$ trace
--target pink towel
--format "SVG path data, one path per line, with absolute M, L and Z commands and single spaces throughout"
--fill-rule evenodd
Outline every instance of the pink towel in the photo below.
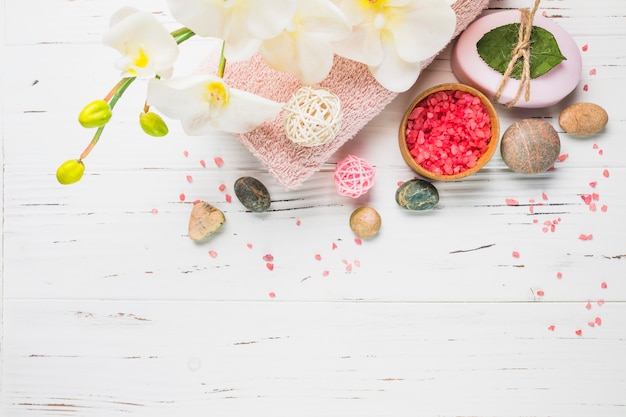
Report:
M 336 56 L 330 75 L 320 85 L 329 89 L 340 98 L 343 114 L 343 122 L 335 139 L 323 145 L 312 147 L 304 147 L 294 143 L 286 137 L 281 114 L 273 121 L 265 123 L 250 133 L 237 135 L 241 141 L 275 177 L 286 189 L 293 189 L 300 185 L 315 172 L 345 143 L 356 135 L 368 122 L 382 111 L 397 95 L 379 85 L 365 65 Z M 302 86 L 297 79 L 289 74 L 277 71 L 268 67 L 258 54 L 247 61 L 227 64 L 224 79 L 231 87 L 248 91 L 279 102 L 287 102 L 293 93 Z M 489 0 L 457 0 L 452 6 L 457 16 L 456 29 L 453 40 L 488 6 Z M 202 66 L 200 72 L 215 72 L 217 59 L 211 56 Z M 434 60 L 434 56 L 423 63 L 423 69 Z

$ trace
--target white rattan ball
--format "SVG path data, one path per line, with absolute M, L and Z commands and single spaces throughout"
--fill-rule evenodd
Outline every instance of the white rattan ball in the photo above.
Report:
M 287 137 L 295 143 L 307 147 L 319 146 L 329 142 L 335 138 L 340 128 L 342 119 L 342 112 L 339 98 L 329 90 L 321 87 L 304 86 L 295 92 L 285 106 L 284 126 Z

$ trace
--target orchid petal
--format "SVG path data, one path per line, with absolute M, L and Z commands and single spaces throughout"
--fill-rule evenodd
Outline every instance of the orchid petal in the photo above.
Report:
M 221 110 L 218 117 L 212 118 L 211 123 L 213 128 L 222 131 L 238 134 L 250 132 L 263 123 L 272 120 L 279 114 L 283 107 L 283 103 L 279 103 L 245 91 L 235 89 L 231 89 L 230 103 Z
M 275 118 L 284 105 L 247 92 L 229 88 L 221 78 L 211 75 L 201 75 L 192 77 L 178 79 L 164 80 L 155 79 L 150 81 L 148 91 L 147 104 L 155 107 L 167 117 L 180 120 L 185 132 L 190 135 L 200 135 L 215 130 L 219 130 L 232 133 L 245 133 L 254 129 L 264 122 Z
M 446 7 L 449 0 L 420 0 L 420 2 L 414 2 L 411 7 L 396 10 L 389 16 L 388 28 L 393 34 L 398 54 L 404 61 L 415 62 L 424 60 L 434 55 L 448 43 L 453 35 L 456 24 L 456 15 L 452 8 Z M 421 42 L 422 38 L 429 40 Z
M 262 40 L 268 39 L 277 36 L 285 29 L 292 19 L 295 11 L 295 0 L 266 0 L 262 1 L 254 0 L 168 0 L 168 6 L 175 19 L 195 32 L 198 36 L 219 38 L 225 42 L 224 54 L 227 60 L 237 62 L 250 58 L 259 49 Z
M 421 62 L 409 62 L 402 59 L 397 53 L 393 44 L 385 39 L 383 43 L 385 51 L 384 58 L 380 65 L 373 67 L 370 66 L 370 70 L 375 79 L 385 88 L 391 91 L 398 92 L 402 92 L 408 90 L 415 83 L 421 72 Z
M 275 69 L 289 73 L 295 76 L 304 84 L 312 85 L 321 82 L 329 73 L 333 65 L 334 53 L 328 41 L 343 38 L 351 32 L 351 28 L 341 10 L 328 0 L 298 0 L 295 16 L 291 25 L 278 36 L 263 42 L 260 52 L 265 61 Z
M 103 35 L 103 43 L 121 52 L 122 56 L 116 62 L 116 67 L 121 70 L 124 76 L 152 77 L 156 75 L 167 78 L 172 74 L 174 63 L 179 53 L 178 45 L 166 28 L 159 23 L 151 13 L 141 11 L 128 7 L 124 7 L 116 12 L 111 18 L 109 31 Z

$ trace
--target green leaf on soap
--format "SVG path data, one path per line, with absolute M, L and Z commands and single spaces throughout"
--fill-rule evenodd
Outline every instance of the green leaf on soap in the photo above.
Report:
M 485 34 L 477 43 L 478 53 L 485 63 L 498 72 L 504 74 L 513 55 L 513 51 L 518 42 L 519 22 L 498 27 Z M 530 76 L 534 79 L 545 74 L 567 58 L 562 55 L 557 42 L 552 33 L 541 27 L 533 26 L 531 31 L 530 64 Z M 523 60 L 519 58 L 514 67 L 511 78 L 521 79 Z

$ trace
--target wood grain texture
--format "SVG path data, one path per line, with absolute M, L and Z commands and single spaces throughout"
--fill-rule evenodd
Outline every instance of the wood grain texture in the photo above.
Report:
M 79 154 L 91 137 L 75 120 L 83 104 L 104 95 L 119 78 L 111 63 L 116 54 L 99 43 L 109 15 L 124 4 L 151 11 L 170 28 L 176 27 L 163 0 L 2 0 L 1 46 L 2 242 L 0 417 L 81 416 L 259 415 L 264 416 L 623 416 L 626 412 L 626 302 L 625 143 L 626 125 L 620 94 L 626 86 L 623 45 L 626 38 L 626 13 L 622 1 L 544 0 L 539 9 L 571 33 L 583 53 L 583 75 L 578 89 L 558 105 L 542 110 L 499 109 L 502 131 L 516 120 L 536 116 L 552 124 L 561 136 L 561 159 L 552 170 L 532 177 L 511 173 L 497 153 L 481 172 L 460 181 L 436 184 L 441 201 L 435 210 L 416 213 L 399 208 L 393 198 L 399 183 L 415 176 L 404 163 L 397 146 L 397 127 L 406 108 L 420 91 L 439 83 L 456 81 L 450 70 L 448 50 L 441 54 L 411 90 L 401 95 L 299 189 L 286 192 L 232 135 L 188 138 L 174 121 L 167 138 L 147 138 L 136 124 L 146 85 L 138 81 L 119 102 L 112 122 L 88 160 L 85 179 L 72 186 L 58 186 L 53 172 L 60 163 Z M 335 163 L 351 153 L 366 159 L 376 168 L 375 186 L 358 200 L 337 195 L 332 178 Z M 585 139 L 568 136 L 557 126 L 560 110 L 577 101 L 595 102 L 607 110 L 610 124 L 599 134 Z M 228 222 L 210 239 L 199 245 L 186 236 L 193 201 L 201 199 L 223 210 Z M 273 197 L 270 212 L 250 213 L 234 197 L 234 180 L 245 175 L 261 179 Z M 374 206 L 383 218 L 380 234 L 358 242 L 349 227 L 349 214 L 362 204 Z M 195 38 L 186 45 L 176 70 L 181 75 L 196 69 L 211 42 Z M 526 0 L 493 0 L 487 12 L 531 6 Z

